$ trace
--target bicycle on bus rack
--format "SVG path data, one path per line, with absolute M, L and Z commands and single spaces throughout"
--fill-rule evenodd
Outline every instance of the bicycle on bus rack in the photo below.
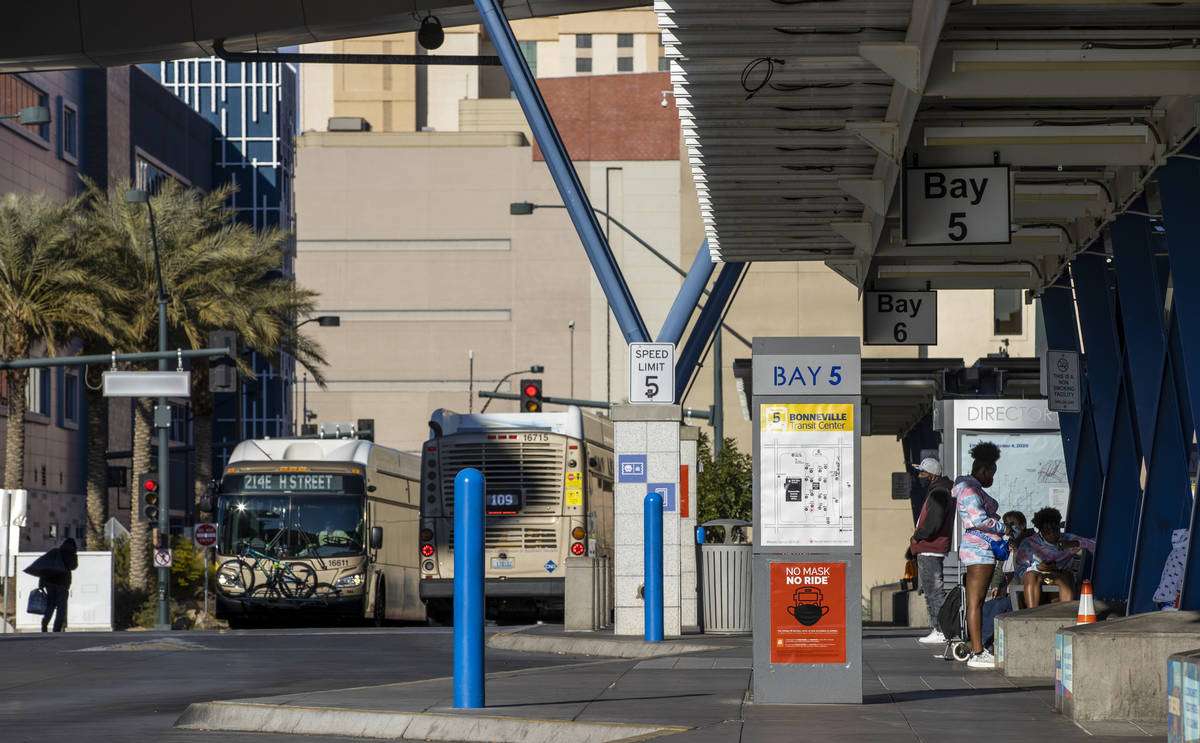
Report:
M 290 601 L 311 599 L 318 588 L 315 572 L 307 563 L 280 559 L 242 543 L 239 547 L 238 556 L 223 563 L 217 570 L 218 582 L 224 585 L 243 588 L 245 598 L 285 600 Z

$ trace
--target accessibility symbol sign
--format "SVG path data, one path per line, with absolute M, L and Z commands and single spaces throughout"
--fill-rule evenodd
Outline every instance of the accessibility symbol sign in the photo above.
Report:
M 154 550 L 153 562 L 156 567 L 163 568 L 168 568 L 172 566 L 173 562 L 173 551 L 168 548 L 160 548 Z

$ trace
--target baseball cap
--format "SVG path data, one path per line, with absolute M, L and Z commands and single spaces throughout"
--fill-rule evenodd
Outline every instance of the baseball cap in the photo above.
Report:
M 942 473 L 940 462 L 934 457 L 925 457 L 919 464 L 915 465 L 916 469 L 939 477 Z

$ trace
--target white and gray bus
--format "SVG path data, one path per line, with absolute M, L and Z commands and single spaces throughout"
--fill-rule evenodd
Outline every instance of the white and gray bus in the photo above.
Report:
M 432 619 L 446 620 L 452 612 L 454 565 L 454 480 L 459 471 L 472 466 L 483 473 L 485 489 L 485 592 L 489 614 L 520 612 L 554 613 L 562 610 L 565 561 L 570 556 L 611 556 L 613 540 L 613 431 L 611 422 L 571 406 L 562 412 L 463 415 L 440 409 L 430 417 L 431 437 L 423 448 L 420 547 L 420 592 Z
M 218 528 L 216 590 L 216 615 L 237 626 L 269 614 L 335 614 L 384 620 L 424 620 L 425 612 L 418 593 L 417 537 L 420 457 L 354 438 L 285 438 L 249 440 L 236 445 L 212 502 Z

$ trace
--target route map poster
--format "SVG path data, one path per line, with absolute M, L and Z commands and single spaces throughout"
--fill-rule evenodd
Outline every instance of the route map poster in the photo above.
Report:
M 846 564 L 842 562 L 820 562 L 788 563 L 776 562 L 770 564 L 770 623 L 771 663 L 833 663 L 842 664 L 846 662 Z
M 797 404 L 771 403 L 760 405 L 761 426 L 759 447 L 762 529 L 763 543 L 771 545 L 852 546 L 854 542 L 854 406 L 850 403 Z
M 1001 453 L 992 487 L 986 489 L 989 495 L 998 501 L 1000 514 L 1013 509 L 1022 512 L 1030 524 L 1034 513 L 1042 508 L 1055 507 L 1066 517 L 1069 494 L 1069 487 L 1061 437 L 1058 431 L 1041 432 L 1004 433 L 994 432 L 960 434 L 960 449 L 964 473 L 970 469 L 970 448 L 981 441 L 991 441 L 999 447 Z

